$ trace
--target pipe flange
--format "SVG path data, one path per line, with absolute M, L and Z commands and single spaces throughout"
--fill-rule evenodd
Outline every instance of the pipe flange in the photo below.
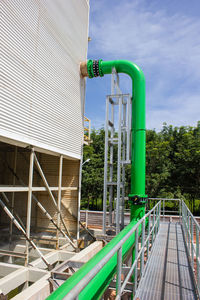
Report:
M 129 196 L 129 201 L 130 201 L 135 205 L 142 205 L 146 204 L 146 203 L 148 199 L 147 197 L 142 197 L 135 195 L 130 197 Z
M 93 78 L 94 77 L 93 68 L 93 60 L 88 60 L 87 65 L 87 69 L 89 77 L 89 78 Z
M 98 60 L 88 60 L 87 65 L 87 69 L 89 77 L 89 78 L 98 77 L 98 76 L 103 77 L 104 75 L 101 64 L 102 60 L 102 59 Z
M 98 62 L 99 72 L 99 76 L 101 77 L 105 76 L 104 75 L 101 64 L 102 63 L 102 59 L 101 58 Z

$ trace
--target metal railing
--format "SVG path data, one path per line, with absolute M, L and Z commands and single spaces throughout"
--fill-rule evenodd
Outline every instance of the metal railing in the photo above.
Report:
M 199 250 L 200 232 L 200 226 L 197 222 L 187 206 L 184 202 L 185 201 L 181 201 L 182 211 L 182 226 L 185 239 L 185 242 L 190 260 L 191 267 L 193 271 L 194 277 L 196 283 L 196 287 L 199 295 L 200 295 L 200 254 Z
M 145 262 L 147 261 L 149 254 L 159 229 L 160 223 L 161 201 L 159 201 L 143 218 L 139 220 L 137 224 L 122 238 L 118 244 L 99 261 L 94 268 L 89 271 L 86 276 L 81 279 L 71 290 L 63 299 L 78 299 L 78 296 L 81 292 L 88 284 L 115 254 L 117 253 L 117 261 L 116 288 L 116 299 L 121 299 L 121 296 L 127 285 L 131 276 L 134 278 L 131 292 L 136 291 L 138 283 L 138 279 L 143 275 Z M 135 252 L 132 265 L 129 267 L 122 265 L 123 261 L 122 248 L 124 244 L 135 232 L 134 254 Z M 127 273 L 124 277 L 123 283 L 121 279 L 122 272 Z M 138 265 L 140 271 L 138 275 Z M 146 252 L 146 260 L 144 259 Z
M 178 214 L 179 216 L 179 221 L 181 221 L 181 201 L 183 200 L 179 199 L 163 198 L 148 198 L 148 204 L 147 206 L 151 204 L 151 202 L 153 202 L 155 206 L 155 201 L 160 201 L 162 202 L 161 207 L 161 215 L 163 220 L 165 220 L 165 217 L 168 212 L 169 215 Z M 169 204 L 170 202 L 174 203 L 175 209 L 174 207 L 172 208 L 176 210 L 167 210 L 166 208 L 166 204 Z M 177 202 L 177 206 L 176 208 L 176 204 Z
M 170 222 L 174 219 L 172 218 L 177 219 L 177 215 L 179 217 L 179 221 L 181 221 L 181 200 L 179 199 L 156 198 L 155 198 L 149 198 L 148 200 L 146 213 L 147 212 L 151 209 L 151 205 L 155 206 L 157 202 L 161 201 L 161 220 L 164 221 L 170 218 Z M 101 227 L 103 223 L 103 212 L 101 211 L 81 210 L 80 209 L 81 217 L 81 221 L 84 222 L 86 227 L 91 226 L 97 226 Z M 124 212 L 124 223 L 125 225 L 129 224 L 130 220 L 130 209 L 125 209 Z M 175 203 L 174 204 L 175 208 L 172 209 L 174 210 L 167 210 L 166 207 L 169 202 Z M 109 212 L 107 212 L 106 215 L 106 224 L 108 227 L 109 219 Z M 115 216 L 115 210 L 113 210 L 112 213 L 112 220 L 114 226 Z M 123 199 L 128 200 L 128 196 Z

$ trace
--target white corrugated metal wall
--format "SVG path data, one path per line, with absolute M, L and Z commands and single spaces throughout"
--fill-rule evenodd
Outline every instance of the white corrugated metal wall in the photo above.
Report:
M 83 133 L 82 112 L 85 85 L 84 80 L 80 78 L 79 63 L 86 60 L 88 40 L 88 16 L 89 12 L 88 1 L 84 0 L 1 0 L 0 5 L 1 14 L 0 23 L 1 60 L 0 91 L 0 136 L 12 139 L 75 158 L 80 158 Z

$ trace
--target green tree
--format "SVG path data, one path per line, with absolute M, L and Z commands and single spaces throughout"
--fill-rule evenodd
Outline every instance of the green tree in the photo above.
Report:
M 191 209 L 194 210 L 195 206 L 195 200 L 200 198 L 200 192 L 199 188 L 200 184 L 200 121 L 196 127 L 184 126 L 178 127 L 174 127 L 165 123 L 163 125 L 163 129 L 159 132 L 152 130 L 147 130 L 146 135 L 146 193 L 151 197 L 178 198 L 187 199 Z M 92 143 L 88 146 L 84 146 L 84 161 L 90 157 L 90 162 L 83 166 L 82 177 L 82 203 L 85 208 L 90 206 L 91 209 L 103 208 L 97 205 L 98 200 L 102 205 L 103 193 L 104 163 L 104 144 L 105 134 L 104 129 L 96 130 L 94 128 L 91 134 Z M 126 196 L 130 191 L 130 183 L 131 165 L 126 166 Z M 117 149 L 114 147 L 114 168 L 116 171 L 117 165 Z M 200 214 L 200 204 L 196 206 L 196 213 Z

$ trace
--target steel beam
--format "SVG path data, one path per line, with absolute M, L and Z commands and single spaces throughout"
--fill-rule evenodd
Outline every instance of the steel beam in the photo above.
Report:
M 17 146 L 15 146 L 14 157 L 14 165 L 13 167 L 15 172 L 16 172 L 17 162 Z M 11 211 L 13 215 L 14 212 L 14 206 L 15 194 L 13 191 L 12 195 L 11 204 Z M 9 242 L 11 243 L 12 241 L 13 225 L 12 219 L 10 222 L 10 238 Z M 17 177 L 13 176 L 13 185 L 15 185 L 16 178 Z
M 29 187 L 23 186 L 14 186 L 8 185 L 10 186 L 0 186 L 0 193 L 6 193 L 23 192 L 27 192 L 29 191 Z M 32 192 L 45 192 L 47 191 L 46 187 L 32 187 Z M 62 186 L 61 191 L 77 191 L 78 188 L 76 187 L 63 187 Z M 50 191 L 57 191 L 60 189 L 57 187 L 49 187 Z

